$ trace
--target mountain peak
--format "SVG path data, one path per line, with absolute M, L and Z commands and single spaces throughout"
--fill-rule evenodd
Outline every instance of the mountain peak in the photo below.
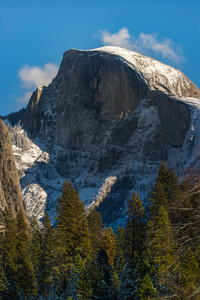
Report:
M 159 90 L 166 93 L 171 94 L 188 97 L 200 97 L 200 92 L 198 88 L 180 71 L 157 60 L 139 53 L 124 48 L 112 46 L 106 46 L 90 50 L 77 50 L 73 49 L 69 50 L 72 55 L 73 52 L 76 56 L 78 52 L 79 53 L 94 53 L 102 55 L 107 53 L 115 56 L 122 60 L 128 66 L 137 72 L 141 76 L 143 77 L 145 81 L 148 85 L 151 90 Z M 65 57 L 68 53 L 68 50 L 64 55 Z

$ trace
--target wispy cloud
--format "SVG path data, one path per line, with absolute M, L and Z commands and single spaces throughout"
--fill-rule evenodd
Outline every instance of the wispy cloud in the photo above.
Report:
M 107 31 L 99 31 L 96 36 L 102 41 L 103 45 L 117 46 L 126 48 L 144 54 L 152 56 L 161 57 L 177 65 L 181 64 L 185 60 L 180 45 L 175 44 L 171 39 L 167 38 L 161 38 L 158 34 L 154 33 L 150 34 L 144 33 L 140 33 L 139 37 L 137 38 L 130 34 L 128 28 L 124 28 L 120 29 L 117 33 L 112 34 Z
M 43 85 L 47 86 L 52 80 L 56 75 L 58 71 L 58 66 L 52 63 L 46 63 L 43 68 L 39 66 L 33 66 L 25 65 L 19 70 L 18 74 L 22 83 L 23 87 L 27 91 L 25 91 L 23 96 L 21 97 L 17 97 L 17 107 L 18 109 L 28 103 L 32 94 L 32 91 L 38 87 L 39 86 L 43 86 Z
M 101 29 L 97 35 L 96 33 L 96 37 L 97 37 L 101 40 L 104 45 L 116 46 L 123 47 L 128 49 L 132 49 L 133 44 L 131 40 L 131 35 L 129 34 L 129 30 L 126 28 L 121 28 L 117 33 L 111 34 L 110 32 L 106 31 L 101 31 Z
M 52 63 L 46 63 L 42 69 L 40 66 L 34 66 L 24 65 L 20 70 L 18 73 L 23 84 L 25 88 L 29 89 L 30 88 L 35 88 L 42 85 L 48 85 L 58 72 L 58 66 Z

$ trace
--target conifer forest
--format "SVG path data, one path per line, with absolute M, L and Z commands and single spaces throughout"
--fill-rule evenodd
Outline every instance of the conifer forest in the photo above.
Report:
M 0 300 L 31 299 L 46 300 L 111 299 L 115 300 L 171 299 L 175 300 L 184 299 L 200 299 L 200 182 L 197 175 L 193 173 L 180 182 L 172 168 L 168 169 L 163 161 L 159 168 L 157 178 L 148 199 L 142 202 L 139 195 L 134 191 L 127 203 L 126 218 L 125 225 L 114 230 L 103 223 L 100 212 L 96 210 L 86 211 L 77 191 L 73 188 L 71 183 L 66 181 L 57 202 L 55 226 L 52 226 L 49 215 L 45 214 L 40 225 L 35 217 L 30 218 L 30 224 L 26 223 L 23 214 L 19 211 L 15 218 L 8 208 L 0 212 Z

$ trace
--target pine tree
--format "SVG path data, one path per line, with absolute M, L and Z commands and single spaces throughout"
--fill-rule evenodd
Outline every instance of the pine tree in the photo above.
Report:
M 95 260 L 93 259 L 89 256 L 87 256 L 85 260 L 85 265 L 86 271 L 88 275 L 90 282 L 92 294 L 92 299 L 101 299 L 102 286 L 104 285 L 102 283 L 103 279 L 103 275 L 101 270 L 98 266 L 96 259 Z M 110 268 L 109 269 L 110 271 Z
M 153 299 L 153 298 L 156 294 L 156 290 L 153 285 L 149 275 L 148 272 L 143 279 L 141 284 L 141 288 L 139 289 L 138 294 L 140 300 L 149 300 Z
M 8 207 L 6 207 L 4 211 L 1 211 L 0 216 L 0 221 L 1 219 L 0 226 L 1 230 L 0 231 L 0 254 L 1 258 L 2 280 L 2 288 L 3 290 L 1 294 L 2 299 L 12 300 L 16 298 L 17 296 L 15 277 L 16 272 L 17 268 L 17 249 L 16 251 L 17 243 L 17 227 L 16 220 Z M 4 284 L 6 285 L 6 288 L 3 288 Z
M 16 221 L 12 213 L 8 207 L 6 207 L 5 210 L 0 213 L 0 229 L 1 227 L 0 234 L 0 248 L 1 262 L 3 271 L 5 271 L 8 266 L 14 269 L 15 269 L 16 265 L 16 245 L 17 241 L 16 238 L 17 230 L 17 226 Z
M 159 168 L 158 173 L 158 175 L 156 179 L 154 187 L 151 192 L 151 196 L 149 200 L 153 203 L 151 207 L 151 211 L 152 215 L 155 215 L 159 209 L 159 208 L 162 204 L 163 206 L 165 209 L 165 210 L 169 211 L 169 193 L 170 179 L 170 175 L 165 163 L 162 161 Z
M 109 300 L 111 296 L 112 276 L 112 270 L 106 250 L 105 250 L 102 248 L 100 248 L 96 261 L 97 266 L 98 270 L 98 284 L 96 288 L 97 289 L 93 289 L 93 298 L 96 299 L 102 299 Z
M 186 287 L 191 286 L 189 285 L 196 286 L 200 270 L 198 264 L 192 251 L 191 248 L 189 248 L 186 254 L 186 256 L 183 262 L 182 273 L 182 285 L 184 285 Z
M 157 287 L 163 290 L 162 292 L 165 293 L 167 292 L 168 283 L 170 271 L 173 269 L 173 265 L 176 259 L 175 251 L 174 237 L 169 218 L 168 219 L 168 214 L 164 207 L 161 205 L 158 212 L 156 216 L 151 219 L 148 224 L 148 245 L 147 252 L 149 256 L 150 260 L 154 265 L 156 270 L 156 275 Z
M 67 263 L 70 258 L 74 258 L 78 252 L 84 257 L 89 251 L 90 249 L 89 235 L 88 226 L 86 218 L 86 214 L 85 209 L 83 203 L 80 198 L 77 191 L 74 190 L 70 182 L 65 181 L 61 195 L 58 200 L 56 212 L 57 213 L 56 220 L 56 237 L 58 254 L 58 258 L 60 261 L 60 263 Z
M 100 212 L 97 212 L 96 209 L 94 209 L 90 211 L 87 217 L 88 221 L 88 225 L 90 234 L 90 240 L 92 251 L 92 257 L 95 259 L 100 248 L 101 237 L 102 233 L 102 220 Z
M 151 269 L 152 269 L 148 259 L 145 255 L 146 254 L 138 255 L 136 254 L 133 259 L 129 259 L 124 267 L 122 271 L 119 275 L 120 284 L 119 289 L 119 299 L 141 299 L 137 297 L 141 290 L 145 275 L 148 273 L 152 273 Z
M 111 227 L 107 228 L 105 227 L 102 233 L 101 244 L 101 248 L 105 250 L 107 254 L 109 263 L 112 268 L 113 269 L 114 269 L 115 253 L 115 236 L 112 228 Z
M 125 228 L 125 239 L 126 247 L 129 253 L 129 257 L 132 259 L 137 252 L 137 254 L 142 253 L 143 249 L 144 251 L 145 231 L 145 224 L 143 220 L 144 216 L 144 212 L 145 210 L 142 204 L 142 202 L 136 192 L 135 191 L 132 195 L 131 199 L 127 202 L 128 206 L 127 209 L 128 219 Z
M 116 256 L 115 265 L 115 269 L 117 272 L 118 273 L 122 271 L 122 267 L 123 268 L 127 257 L 125 257 L 125 232 L 124 227 L 121 227 L 121 228 L 118 226 L 115 237 L 115 242 Z
M 133 263 L 133 260 L 128 260 L 124 266 L 121 273 L 120 274 L 119 278 L 120 282 L 118 295 L 119 299 L 129 300 L 133 300 L 136 298 L 135 285 L 135 275 L 134 273 L 135 263 Z
M 17 269 L 16 273 L 15 278 L 18 294 L 24 293 L 27 299 L 30 295 L 36 296 L 37 291 L 36 287 L 35 276 L 35 272 L 32 264 L 29 257 L 28 256 L 28 245 L 29 239 L 28 232 L 28 228 L 26 223 L 22 212 L 18 210 L 17 217 Z
M 6 278 L 4 273 L 2 267 L 0 267 L 0 299 L 4 298 L 3 297 L 4 292 L 5 294 L 6 288 Z
M 45 297 L 49 296 L 52 284 L 52 273 L 53 261 L 54 257 L 53 254 L 55 247 L 54 231 L 48 214 L 46 212 L 43 218 L 41 232 L 41 249 L 39 263 L 39 271 L 38 280 L 39 294 L 43 295 Z
M 29 244 L 29 255 L 35 271 L 37 272 L 39 264 L 39 260 L 41 255 L 41 234 L 39 224 L 37 218 L 34 216 L 32 216 L 30 222 L 30 230 L 29 237 L 30 235 Z
M 75 259 L 75 263 L 71 270 L 71 272 L 67 290 L 68 290 L 68 295 L 72 297 L 74 299 L 92 299 L 92 291 L 88 273 L 85 267 L 84 261 L 83 260 L 80 255 L 78 253 Z

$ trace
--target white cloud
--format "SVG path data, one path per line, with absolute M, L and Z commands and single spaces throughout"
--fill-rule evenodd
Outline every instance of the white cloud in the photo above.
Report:
M 126 28 L 122 28 L 122 29 L 117 32 L 118 33 L 112 34 L 107 31 L 99 31 L 99 35 L 98 33 L 96 36 L 101 39 L 104 45 L 116 46 L 123 47 L 128 49 L 132 47 L 131 38 L 130 33 L 129 35 L 129 30 Z
M 167 38 L 160 38 L 157 34 L 153 33 L 153 34 L 140 33 L 138 40 L 132 35 L 128 32 L 130 31 L 126 28 L 122 28 L 116 33 L 112 34 L 107 31 L 99 31 L 98 38 L 102 41 L 103 45 L 117 46 L 126 48 L 135 51 L 152 56 L 160 56 L 164 59 L 166 59 L 175 64 L 179 64 L 185 60 L 180 46 L 175 44 L 171 39 Z
M 45 85 L 46 86 L 50 83 L 57 73 L 58 71 L 58 66 L 52 63 L 46 63 L 42 69 L 40 66 L 32 66 L 26 65 L 22 67 L 18 74 L 19 75 L 24 87 L 27 89 L 31 88 L 35 88 L 39 86 Z
M 43 68 L 39 66 L 33 66 L 25 65 L 19 70 L 18 74 L 22 83 L 24 88 L 27 90 L 23 96 L 21 97 L 17 97 L 17 109 L 18 109 L 27 104 L 30 99 L 33 90 L 37 88 L 39 86 L 43 86 L 43 85 L 47 86 L 52 80 L 56 75 L 58 71 L 58 66 L 52 63 L 46 63 Z

